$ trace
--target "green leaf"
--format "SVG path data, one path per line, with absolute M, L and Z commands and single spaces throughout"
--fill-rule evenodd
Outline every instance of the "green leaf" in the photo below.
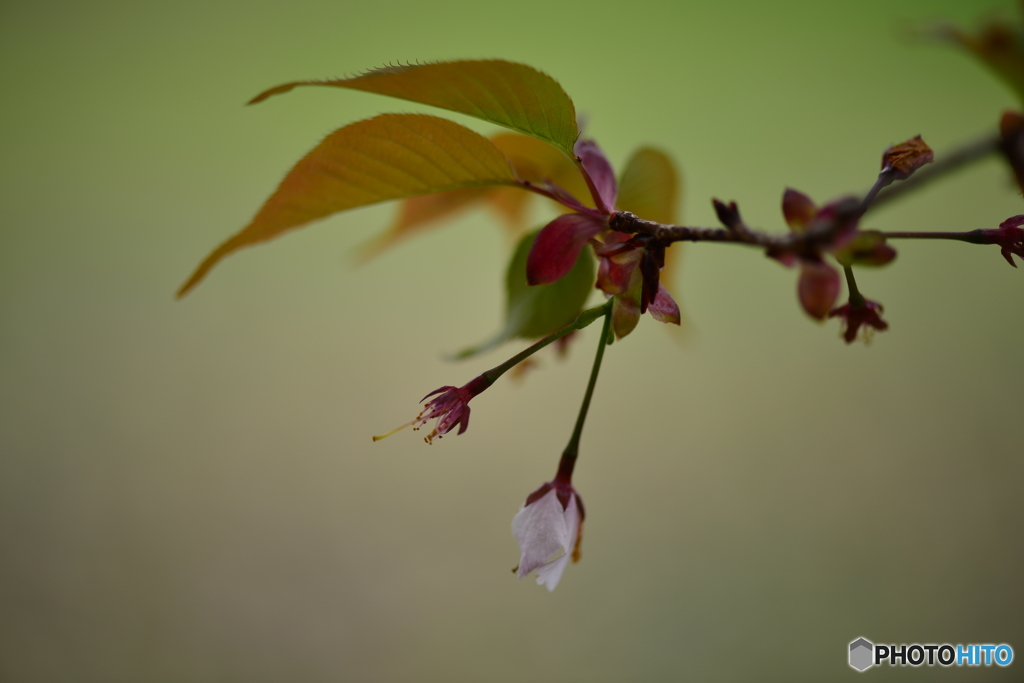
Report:
M 678 198 L 679 176 L 671 159 L 663 152 L 654 148 L 646 147 L 638 149 L 628 161 L 620 179 L 617 206 L 619 210 L 629 211 L 644 219 L 664 224 L 672 224 L 676 222 Z
M 248 225 L 215 249 L 200 265 L 177 293 L 180 298 L 198 283 L 215 264 L 238 249 L 272 239 L 281 234 L 337 212 L 389 200 L 453 190 L 500 185 L 517 185 L 517 180 L 508 160 L 494 144 L 478 134 L 458 124 L 433 116 L 406 114 L 389 114 L 351 124 L 329 135 L 294 167 Z
M 546 74 L 526 65 L 502 60 L 466 60 L 399 66 L 390 66 L 372 70 L 358 76 L 344 79 L 295 81 L 269 89 L 251 100 L 251 104 L 305 85 L 330 86 L 371 92 L 430 105 L 476 117 L 545 140 L 574 159 L 573 146 L 579 134 L 573 102 L 557 82 Z
M 477 346 L 462 351 L 455 355 L 458 360 L 479 354 L 516 337 L 531 339 L 543 337 L 573 322 L 579 314 L 594 288 L 594 260 L 588 248 L 582 251 L 569 273 L 553 284 L 538 286 L 529 286 L 526 281 L 526 262 L 538 230 L 525 235 L 518 244 L 506 273 L 506 322 L 502 330 L 493 338 Z

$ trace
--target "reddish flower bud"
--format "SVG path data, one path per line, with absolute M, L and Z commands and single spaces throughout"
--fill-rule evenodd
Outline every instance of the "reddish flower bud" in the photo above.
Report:
M 788 187 L 784 193 L 782 205 L 783 214 L 787 224 L 793 231 L 804 232 L 818 214 L 818 209 L 812 200 L 807 195 Z
M 829 252 L 840 248 L 848 242 L 856 232 L 859 218 L 861 214 L 860 201 L 854 197 L 844 197 L 834 200 L 819 208 L 807 195 L 788 187 L 784 193 L 782 207 L 784 218 L 793 232 L 802 233 L 830 228 L 829 241 L 820 245 L 821 249 Z M 777 259 L 790 266 L 789 257 L 779 253 L 770 253 L 769 256 Z
M 720 222 L 728 229 L 734 231 L 741 229 L 743 225 L 736 202 L 730 202 L 728 205 L 716 199 L 712 199 L 713 206 Z
M 840 290 L 840 279 L 838 273 L 833 267 L 821 260 L 803 260 L 798 285 L 798 294 L 801 304 L 808 315 L 818 320 L 823 320 L 827 317 L 835 302 Z

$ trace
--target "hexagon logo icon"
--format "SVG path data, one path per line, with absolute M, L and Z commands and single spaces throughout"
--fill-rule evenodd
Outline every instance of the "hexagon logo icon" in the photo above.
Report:
M 853 641 L 849 645 L 849 665 L 858 671 L 862 672 L 873 665 L 873 643 L 861 637 Z

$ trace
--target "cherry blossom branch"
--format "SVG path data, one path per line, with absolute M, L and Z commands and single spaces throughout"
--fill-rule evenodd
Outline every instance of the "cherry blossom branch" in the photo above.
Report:
M 831 215 L 826 220 L 815 220 L 806 231 L 777 235 L 751 228 L 744 223 L 734 202 L 727 204 L 714 199 L 715 212 L 726 228 L 715 228 L 666 225 L 643 219 L 627 211 L 621 211 L 612 215 L 609 224 L 613 230 L 647 236 L 658 246 L 665 246 L 677 241 L 734 243 L 763 248 L 776 253 L 808 253 L 832 242 L 836 235 L 867 212 L 996 152 L 1011 156 L 1008 139 L 998 134 L 988 134 L 944 155 L 939 161 L 919 169 L 920 161 L 906 171 L 886 163 L 871 189 L 859 200 L 850 198 L 837 202 Z M 968 233 L 892 233 L 881 233 L 887 237 L 930 237 L 954 239 L 979 244 L 993 244 L 987 235 Z M 894 185 L 895 180 L 903 181 Z
M 674 242 L 715 242 L 741 244 L 769 249 L 775 251 L 801 252 L 831 242 L 834 234 L 852 221 L 856 221 L 862 213 L 862 201 L 851 199 L 839 202 L 832 220 L 815 223 L 805 232 L 775 235 L 751 228 L 741 221 L 735 202 L 727 205 L 715 200 L 716 210 L 728 227 L 718 228 L 679 226 L 666 225 L 640 218 L 631 212 L 619 211 L 610 218 L 609 225 L 613 230 L 647 236 L 660 246 L 666 246 Z

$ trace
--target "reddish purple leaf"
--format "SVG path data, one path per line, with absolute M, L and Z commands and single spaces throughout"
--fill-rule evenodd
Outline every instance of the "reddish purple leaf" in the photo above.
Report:
M 610 163 L 594 140 L 581 140 L 575 143 L 574 150 L 581 163 L 589 185 L 598 209 L 605 213 L 609 213 L 614 209 L 618 192 L 618 186 L 614 171 Z
M 587 215 L 578 213 L 560 216 L 552 221 L 539 232 L 528 257 L 526 270 L 527 282 L 531 285 L 542 285 L 556 282 L 572 269 L 583 246 L 607 227 L 604 223 Z

